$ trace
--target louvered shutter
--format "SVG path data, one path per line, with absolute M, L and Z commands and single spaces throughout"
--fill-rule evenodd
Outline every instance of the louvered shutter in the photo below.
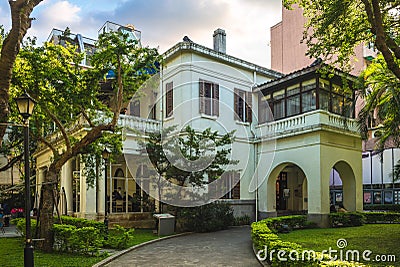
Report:
M 203 114 L 204 112 L 205 114 L 205 82 L 201 80 L 199 82 L 199 112 Z
M 246 122 L 252 122 L 252 92 L 246 92 L 246 103 L 245 101 L 246 109 Z
M 213 84 L 213 110 L 212 115 L 217 116 L 219 116 L 219 85 L 217 84 Z
M 173 82 L 171 82 L 166 84 L 166 92 L 167 90 L 166 97 L 166 117 L 171 117 L 173 114 Z

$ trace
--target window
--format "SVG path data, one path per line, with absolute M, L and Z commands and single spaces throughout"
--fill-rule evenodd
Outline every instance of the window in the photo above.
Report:
M 140 101 L 138 100 L 133 100 L 129 103 L 129 108 L 128 110 L 129 114 L 128 115 L 139 117 L 140 117 Z
M 302 82 L 302 112 L 306 112 L 317 109 L 316 108 L 316 79 L 312 79 L 307 81 Z
M 199 85 L 199 96 L 200 100 L 199 113 L 204 114 L 212 116 L 218 116 L 219 114 L 219 85 L 214 83 L 202 80 L 200 80 Z
M 173 114 L 173 82 L 170 82 L 166 84 L 166 118 L 171 117 Z
M 235 120 L 238 120 L 244 122 L 251 122 L 252 120 L 252 94 L 251 92 L 247 92 L 243 90 L 238 89 L 234 89 L 234 107 L 235 115 L 234 113 Z
M 227 189 L 232 188 L 221 198 L 226 199 L 240 199 L 240 173 L 231 171 L 223 174 L 220 179 L 223 181 L 223 188 Z
M 276 119 L 280 119 L 285 117 L 285 98 L 284 100 L 285 95 L 285 91 L 284 89 L 273 93 L 273 110 L 274 118 Z
M 296 115 L 300 113 L 300 87 L 299 83 L 294 85 L 287 88 L 287 116 L 289 116 Z
M 314 90 L 310 90 L 312 91 L 309 91 L 302 93 L 302 112 L 306 112 L 317 109 L 316 108 L 316 91 Z

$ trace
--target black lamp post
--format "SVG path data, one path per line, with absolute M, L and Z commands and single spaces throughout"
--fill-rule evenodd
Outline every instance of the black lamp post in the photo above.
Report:
M 25 185 L 25 207 L 26 229 L 25 243 L 24 254 L 24 267 L 34 267 L 34 261 L 33 246 L 31 236 L 31 231 L 30 210 L 31 206 L 30 191 L 30 178 L 29 155 L 29 119 L 33 112 L 34 107 L 36 103 L 26 92 L 23 95 L 15 99 L 18 107 L 19 112 L 22 116 L 24 120 L 24 151 Z
M 106 148 L 105 147 L 102 153 L 102 158 L 104 159 L 105 171 L 104 175 L 105 183 L 105 190 L 104 194 L 105 198 L 105 215 L 104 222 L 106 234 L 105 237 L 106 241 L 108 238 L 108 226 L 109 220 L 108 222 L 107 205 L 107 167 L 108 159 L 110 155 L 110 151 Z

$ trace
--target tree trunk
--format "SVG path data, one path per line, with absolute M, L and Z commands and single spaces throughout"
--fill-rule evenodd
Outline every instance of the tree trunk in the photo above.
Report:
M 58 182 L 58 172 L 55 167 L 53 162 L 50 167 L 45 177 L 44 185 L 42 185 L 41 206 L 40 214 L 39 219 L 39 238 L 45 240 L 38 242 L 38 248 L 46 252 L 50 252 L 53 248 L 54 238 L 52 228 L 54 221 L 54 214 L 53 214 L 55 202 L 54 203 L 55 198 L 54 198 L 53 194 Z
M 34 7 L 38 5 L 43 0 L 36 0 L 32 1 L 26 0 L 18 0 L 14 1 L 10 0 L 9 3 L 11 10 L 12 27 L 3 43 L 0 56 L 0 124 L 0 147 L 7 127 L 3 124 L 8 122 L 9 108 L 9 90 L 11 79 L 13 66 L 21 44 L 22 40 L 26 34 L 31 25 L 31 20 L 30 15 Z

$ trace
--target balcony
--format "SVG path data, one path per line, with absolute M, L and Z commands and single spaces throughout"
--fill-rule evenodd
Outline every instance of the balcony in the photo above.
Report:
M 143 118 L 129 115 L 120 115 L 118 123 L 118 126 L 120 126 L 128 130 L 138 131 L 143 132 L 153 132 L 160 131 L 161 129 L 161 122 L 156 120 L 148 119 Z
M 269 122 L 256 126 L 256 132 L 257 136 L 263 139 L 278 138 L 283 138 L 303 134 L 310 132 L 321 130 L 329 131 L 352 136 L 360 136 L 359 132 L 358 125 L 355 119 L 346 118 L 342 116 L 330 113 L 324 110 L 317 110 L 272 122 Z

